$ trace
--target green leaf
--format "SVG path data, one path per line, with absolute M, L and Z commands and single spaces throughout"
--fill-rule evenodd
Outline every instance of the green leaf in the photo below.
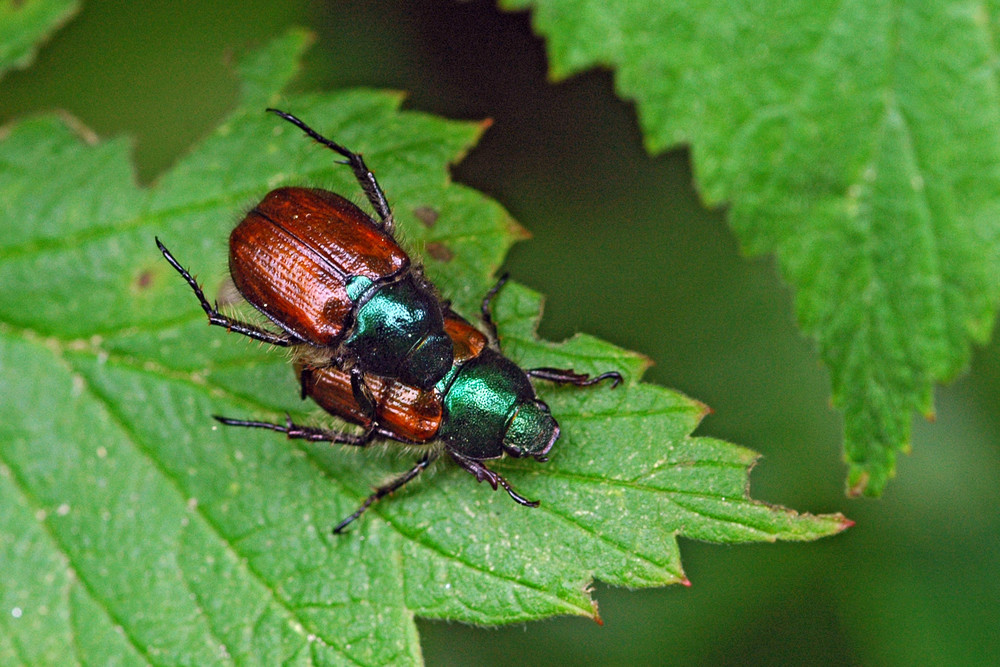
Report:
M 801 328 L 815 338 L 831 373 L 834 404 L 844 412 L 849 493 L 879 495 L 894 472 L 896 451 L 908 451 L 913 410 L 933 416 L 932 383 L 952 378 L 969 363 L 970 343 L 988 340 L 1000 295 L 1000 105 L 994 73 L 993 13 L 984 6 L 955 2 L 806 2 L 795 0 L 774 3 L 605 0 L 503 0 L 507 9 L 533 8 L 534 27 L 546 37 L 554 74 L 560 78 L 596 65 L 613 67 L 620 94 L 637 101 L 641 123 L 651 152 L 690 143 L 698 185 L 708 204 L 731 204 L 730 222 L 748 253 L 776 252 L 784 276 L 794 285 Z
M 34 56 L 34 51 L 40 41 L 49 35 L 76 13 L 80 4 L 74 0 L 0 0 L 0 79 L 10 69 L 28 67 Z
M 299 71 L 300 55 L 313 40 L 312 34 L 302 29 L 289 31 L 282 37 L 274 40 L 259 51 L 248 55 L 238 65 L 238 73 L 242 84 L 241 89 L 242 106 L 252 109 L 276 103 L 276 97 Z
M 259 107 L 277 93 L 305 40 L 296 32 L 250 58 L 240 68 L 255 75 L 244 87 L 247 102 L 150 189 L 137 188 L 123 140 L 83 144 L 59 117 L 37 117 L 15 124 L 0 145 L 0 285 L 0 516 L 0 628 L 2 661 L 49 665 L 66 661 L 179 664 L 252 663 L 414 664 L 421 661 L 415 616 L 488 624 L 510 623 L 560 614 L 597 615 L 589 589 L 594 579 L 635 587 L 685 582 L 676 536 L 727 543 L 816 539 L 850 525 L 841 515 L 803 515 L 748 499 L 746 488 L 754 453 L 718 440 L 690 437 L 706 408 L 675 392 L 638 382 L 647 360 L 584 335 L 560 344 L 544 343 L 533 335 L 541 299 L 515 284 L 505 288 L 494 310 L 505 349 L 522 363 L 601 371 L 618 368 L 630 378 L 623 388 L 541 388 L 565 432 L 549 463 L 496 462 L 518 490 L 544 503 L 536 511 L 520 507 L 454 466 L 442 465 L 371 510 L 347 535 L 333 536 L 329 530 L 368 494 L 370 487 L 411 466 L 415 455 L 386 445 L 389 454 L 289 441 L 270 432 L 219 427 L 210 414 L 279 419 L 287 409 L 299 420 L 343 428 L 301 402 L 286 355 L 209 326 L 189 289 L 158 253 L 152 239 L 158 235 L 215 295 L 224 278 L 227 233 L 243 212 L 270 189 L 286 183 L 319 184 L 344 193 L 358 193 L 350 173 L 327 152 Z M 428 273 L 462 312 L 473 316 L 518 228 L 497 204 L 448 180 L 446 166 L 475 142 L 483 126 L 399 111 L 399 95 L 360 90 L 284 98 L 280 103 L 335 139 L 364 153 L 388 194 L 409 247 L 425 258 Z

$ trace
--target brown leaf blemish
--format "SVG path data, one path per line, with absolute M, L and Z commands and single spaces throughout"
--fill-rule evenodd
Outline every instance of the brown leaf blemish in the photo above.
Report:
M 454 258 L 454 252 L 445 244 L 437 242 L 430 242 L 426 244 L 426 251 L 429 256 L 438 261 L 446 263 L 452 261 Z
M 429 206 L 419 206 L 413 209 L 413 213 L 418 220 L 428 228 L 432 228 L 441 214 L 435 209 Z

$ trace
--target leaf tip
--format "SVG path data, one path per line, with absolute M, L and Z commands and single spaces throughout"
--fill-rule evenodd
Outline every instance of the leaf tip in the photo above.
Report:
M 639 382 L 649 369 L 656 365 L 656 361 L 647 355 L 639 352 L 631 351 L 627 353 L 632 356 L 637 364 L 637 372 L 632 376 L 627 378 L 628 381 L 635 382 Z M 702 418 L 713 411 L 706 405 L 702 406 L 708 411 L 701 414 Z
M 846 494 L 850 499 L 862 496 L 874 498 L 881 497 L 887 484 L 896 475 L 895 464 L 895 452 L 889 452 L 889 456 L 882 460 L 861 459 L 847 460 L 850 464 L 846 484 Z M 902 443 L 897 446 L 898 450 L 908 454 L 910 450 L 909 443 Z
M 592 618 L 597 625 L 602 626 L 605 624 L 599 613 L 598 608 L 597 602 L 595 599 L 592 603 L 593 609 L 593 613 Z
M 846 495 L 851 498 L 859 497 L 865 494 L 870 480 L 870 473 L 866 471 L 860 471 L 854 476 L 849 476 Z
M 589 599 L 591 607 L 591 611 L 590 618 L 600 626 L 605 625 L 600 615 L 598 606 L 598 602 L 593 596 L 594 589 L 593 588 L 593 579 L 583 589 L 585 594 Z
M 508 216 L 506 223 L 506 231 L 517 241 L 525 241 L 532 238 L 532 234 L 528 229 L 524 227 L 512 217 Z

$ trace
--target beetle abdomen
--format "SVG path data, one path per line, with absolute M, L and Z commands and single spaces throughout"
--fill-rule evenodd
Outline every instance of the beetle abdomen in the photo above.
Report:
M 368 376 L 367 385 L 373 398 L 378 425 L 381 430 L 390 432 L 395 439 L 418 444 L 425 443 L 435 439 L 442 420 L 442 406 L 440 394 L 433 390 L 421 390 L 413 386 L 375 376 Z M 366 428 L 371 424 L 369 417 L 359 405 L 353 393 L 350 374 L 333 366 L 300 372 L 304 393 L 309 396 L 322 408 L 330 413 Z

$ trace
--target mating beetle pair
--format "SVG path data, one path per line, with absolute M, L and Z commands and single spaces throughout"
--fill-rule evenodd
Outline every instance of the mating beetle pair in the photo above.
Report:
M 366 428 L 362 436 L 296 425 L 290 419 L 284 424 L 215 417 L 226 425 L 262 428 L 285 433 L 289 438 L 367 446 L 375 436 L 417 446 L 437 441 L 459 466 L 497 490 L 499 484 L 517 503 L 536 508 L 539 503 L 520 496 L 503 477 L 486 467 L 483 461 L 508 455 L 544 461 L 561 432 L 547 405 L 538 399 L 528 377 L 585 387 L 609 379 L 615 387 L 623 378 L 615 371 L 594 377 L 554 368 L 521 369 L 496 349 L 496 334 L 489 315 L 489 303 L 504 279 L 483 300 L 482 315 L 493 336 L 493 342 L 454 312 L 447 311 L 444 322 L 455 351 L 454 366 L 436 388 L 425 391 L 397 380 L 372 378 L 369 387 L 373 400 L 373 414 L 362 408 L 355 398 L 350 375 L 337 367 L 314 368 L 298 364 L 303 395 L 308 396 L 329 413 Z M 336 534 L 360 516 L 372 503 L 400 488 L 418 475 L 441 454 L 439 448 L 427 451 L 409 471 L 375 490 L 356 511 L 333 528 Z
M 503 278 L 483 299 L 482 316 L 492 341 L 448 308 L 393 238 L 394 224 L 384 193 L 360 156 L 320 135 L 291 114 L 269 109 L 346 159 L 380 220 L 376 221 L 339 195 L 319 189 L 281 188 L 268 193 L 230 235 L 230 272 L 237 288 L 246 300 L 281 329 L 279 333 L 228 317 L 207 301 L 199 284 L 157 238 L 159 250 L 193 289 L 210 323 L 277 346 L 301 346 L 311 350 L 297 361 L 303 397 L 309 396 L 325 411 L 366 428 L 363 435 L 334 433 L 289 422 L 284 425 L 215 417 L 224 424 L 272 429 L 293 438 L 365 446 L 377 437 L 418 445 L 439 442 L 457 464 L 495 489 L 501 485 L 518 504 L 538 506 L 515 492 L 504 478 L 484 466 L 483 461 L 507 455 L 545 460 L 560 431 L 547 406 L 537 398 L 528 377 L 584 387 L 609 378 L 617 386 L 622 377 L 614 371 L 592 378 L 572 371 L 547 368 L 523 370 L 499 352 L 488 305 L 504 282 Z M 378 499 L 407 484 L 438 457 L 441 448 L 430 449 L 408 472 L 379 488 L 333 530 L 339 533 Z

